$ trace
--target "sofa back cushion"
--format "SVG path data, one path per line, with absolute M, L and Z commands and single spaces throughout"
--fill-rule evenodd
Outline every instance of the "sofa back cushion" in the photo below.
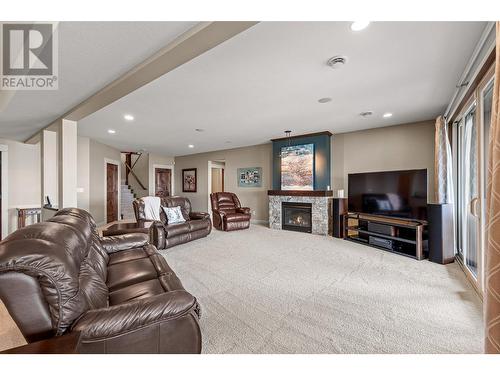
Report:
M 46 336 L 63 334 L 79 316 L 89 309 L 107 306 L 106 268 L 107 254 L 102 249 L 93 220 L 89 214 L 82 210 L 70 209 L 61 211 L 48 221 L 28 226 L 13 233 L 0 243 L 0 280 L 12 280 L 17 278 L 23 281 L 13 288 L 0 281 L 0 297 L 7 307 L 20 329 L 28 340 Z M 39 324 L 38 332 L 35 322 L 51 322 L 51 331 L 47 331 L 47 324 Z M 13 306 L 23 305 L 24 313 Z
M 221 212 L 230 213 L 234 213 L 237 208 L 241 207 L 239 200 L 235 194 L 230 192 L 220 192 L 216 193 L 211 193 L 211 200 L 212 208 Z

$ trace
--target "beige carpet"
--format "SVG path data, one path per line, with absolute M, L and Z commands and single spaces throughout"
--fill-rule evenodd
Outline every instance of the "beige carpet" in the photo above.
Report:
M 176 247 L 162 252 L 187 289 L 198 298 L 202 306 L 203 353 L 481 353 L 483 344 L 481 302 L 456 263 L 444 266 L 425 261 L 418 261 L 338 239 L 284 231 L 274 231 L 264 227 L 253 225 L 250 230 L 226 233 L 214 230 L 209 237 Z
M 209 237 L 176 247 L 162 252 L 187 289 L 198 298 L 202 306 L 203 353 L 481 353 L 483 342 L 481 303 L 457 264 L 443 266 L 424 261 L 417 261 L 349 242 L 332 238 L 284 231 L 274 231 L 254 224 L 249 230 L 227 233 L 213 231 Z M 0 350 L 20 345 L 24 340 L 0 302 Z

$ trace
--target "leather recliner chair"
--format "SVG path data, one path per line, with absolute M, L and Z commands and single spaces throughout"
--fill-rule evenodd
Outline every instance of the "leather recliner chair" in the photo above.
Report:
M 208 213 L 200 212 L 192 212 L 191 204 L 188 198 L 181 197 L 163 197 L 161 200 L 161 206 L 166 207 L 173 207 L 180 206 L 183 217 L 186 221 L 182 223 L 172 224 L 168 224 L 166 216 L 162 209 L 160 215 L 161 222 L 157 221 L 153 221 L 150 227 L 150 236 L 152 244 L 159 249 L 166 249 L 184 243 L 208 236 L 212 228 L 212 224 Z M 134 212 L 138 223 L 142 224 L 152 220 L 147 220 L 144 211 L 144 203 L 140 198 L 133 201 Z
M 241 207 L 241 204 L 238 198 L 234 193 L 226 192 L 219 192 L 210 194 L 214 227 L 220 230 L 229 231 L 249 228 L 251 219 L 250 208 L 246 207 Z
M 149 242 L 148 234 L 136 233 L 100 238 L 93 218 L 85 210 L 73 209 L 62 209 L 50 220 L 17 230 L 0 243 L 0 297 L 26 339 L 30 343 L 79 331 L 80 335 L 77 351 L 81 353 L 201 353 L 201 334 L 198 322 L 200 310 L 196 299 L 184 289 L 180 281 L 165 260 Z

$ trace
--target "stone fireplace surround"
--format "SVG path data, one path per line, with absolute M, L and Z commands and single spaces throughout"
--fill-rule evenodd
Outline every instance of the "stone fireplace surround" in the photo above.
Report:
M 282 230 L 282 202 L 312 203 L 312 234 L 325 235 L 331 234 L 332 222 L 332 215 L 331 211 L 332 207 L 333 191 L 309 191 L 287 190 L 268 190 L 269 202 L 269 227 L 272 229 Z

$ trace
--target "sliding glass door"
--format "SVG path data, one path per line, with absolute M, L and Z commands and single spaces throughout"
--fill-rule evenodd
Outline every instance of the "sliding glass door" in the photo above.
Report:
M 458 128 L 458 154 L 457 152 L 458 164 L 457 215 L 458 223 L 457 227 L 458 231 L 457 246 L 458 254 L 463 263 L 475 278 L 477 278 L 478 258 L 478 231 L 479 227 L 478 206 L 478 133 L 476 125 L 475 105 L 466 114 L 459 123 Z
M 492 70 L 478 86 L 465 108 L 454 123 L 453 136 L 455 181 L 456 193 L 456 243 L 457 257 L 469 278 L 481 294 L 484 289 L 483 266 L 484 262 L 486 212 L 486 196 L 489 140 L 493 86 Z

